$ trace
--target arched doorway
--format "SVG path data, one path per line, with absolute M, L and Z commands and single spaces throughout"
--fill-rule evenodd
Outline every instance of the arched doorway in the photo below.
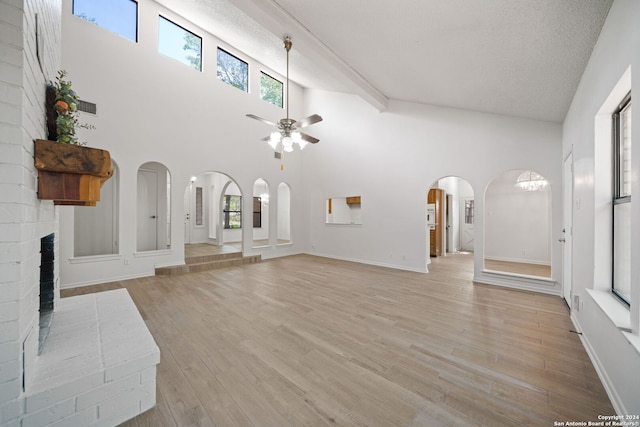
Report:
M 136 250 L 140 252 L 167 249 L 171 247 L 170 233 L 171 227 L 171 209 L 170 190 L 171 186 L 170 173 L 164 165 L 156 162 L 148 162 L 139 167 L 137 177 L 137 241 Z
M 485 192 L 484 214 L 484 228 L 485 232 L 484 245 L 484 269 L 509 274 L 517 274 L 547 278 L 551 278 L 551 190 L 546 179 L 535 171 L 523 170 L 511 170 L 497 177 L 490 182 Z

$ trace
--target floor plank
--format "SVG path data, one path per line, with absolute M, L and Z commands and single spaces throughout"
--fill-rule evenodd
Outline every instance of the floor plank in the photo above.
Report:
M 123 425 L 128 426 L 320 426 L 325 425 L 364 426 L 553 425 L 553 421 L 587 421 L 615 413 L 570 321 L 566 307 L 558 297 L 472 283 L 473 260 L 470 254 L 454 254 L 433 259 L 428 275 L 303 255 L 268 260 L 260 263 L 174 277 L 151 277 L 61 291 L 64 297 L 126 286 L 161 349 L 161 362 L 158 368 L 156 407 Z

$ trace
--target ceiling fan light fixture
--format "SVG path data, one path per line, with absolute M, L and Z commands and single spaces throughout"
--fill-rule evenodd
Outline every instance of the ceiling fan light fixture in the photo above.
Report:
M 269 139 L 267 141 L 270 146 L 275 150 L 281 138 L 281 134 L 279 132 L 273 131 L 275 132 L 271 132 Z
M 292 152 L 293 150 L 293 145 L 294 141 L 293 140 L 290 136 L 286 136 L 282 138 L 282 142 L 283 148 L 285 152 Z
M 279 130 L 272 132 L 268 138 L 263 139 L 276 151 L 279 143 L 282 143 L 282 150 L 286 152 L 290 152 L 294 151 L 294 144 L 298 144 L 301 151 L 309 143 L 318 143 L 318 139 L 306 134 L 303 134 L 297 130 L 303 128 L 323 120 L 320 115 L 314 114 L 301 120 L 297 121 L 289 117 L 289 99 L 288 95 L 289 89 L 289 52 L 292 46 L 292 42 L 290 37 L 286 36 L 284 39 L 284 47 L 286 51 L 286 93 L 285 97 L 286 113 L 286 118 L 282 119 L 275 123 L 252 114 L 247 114 L 248 117 L 276 127 Z

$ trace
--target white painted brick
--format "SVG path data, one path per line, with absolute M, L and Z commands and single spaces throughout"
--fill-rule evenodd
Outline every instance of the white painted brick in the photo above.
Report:
M 0 406 L 0 424 L 13 420 L 19 417 L 22 413 L 22 408 L 21 401 L 17 399 L 11 400 L 5 403 Z
M 21 184 L 27 181 L 28 174 L 24 166 L 20 165 L 0 164 L 0 182 L 8 184 Z M 4 194 L 3 195 L 3 201 L 5 201 Z
M 2 144 L 5 144 L 15 146 L 22 141 L 22 130 L 19 126 L 0 123 L 0 163 L 17 163 L 8 156 L 4 156 L 2 149 Z
M 0 121 L 3 123 L 19 125 L 21 124 L 21 110 L 13 105 L 7 104 L 0 102 Z M 19 69 L 15 67 L 10 67 L 0 61 L 0 73 L 5 72 L 10 73 L 14 73 L 17 75 L 13 77 L 17 79 Z
M 98 406 L 98 421 L 95 426 L 116 425 L 136 416 L 140 413 L 140 394 L 138 390 L 134 391 L 110 400 Z
M 7 281 L 12 282 L 16 282 L 20 280 L 21 266 L 20 262 L 12 262 L 0 264 L 0 277 Z M 3 317 L 3 313 L 0 313 L 0 321 L 4 321 Z M 2 306 L 0 304 L 0 310 L 2 310 Z M 5 320 L 11 320 L 10 318 Z
M 20 374 L 20 364 L 18 358 L 5 362 L 0 363 L 0 383 L 2 383 L 18 378 Z
M 2 2 L 0 5 L 0 16 L 3 16 L 2 21 L 7 22 L 15 22 L 21 18 L 22 20 L 23 10 L 16 7 L 7 3 Z
M 21 379 L 16 378 L 16 379 L 11 380 L 0 384 L 0 402 L 4 402 L 18 398 L 22 390 L 22 384 Z
M 140 414 L 152 408 L 156 405 L 156 386 L 154 380 L 153 386 L 141 400 L 140 405 Z
M 23 236 L 25 225 L 23 224 L 0 224 L 0 236 L 2 236 L 4 242 L 17 242 L 25 240 Z
M 106 383 L 98 388 L 90 391 L 77 397 L 76 402 L 76 410 L 80 411 L 112 398 L 125 394 L 130 391 L 130 390 L 140 386 L 140 374 L 135 374 L 119 380 L 108 383 Z
M 23 44 L 22 27 L 22 22 L 17 22 L 5 23 L 6 21 L 4 18 L 2 19 L 3 25 L 0 26 L 0 39 L 3 43 L 20 48 L 22 48 Z M 12 64 L 18 66 L 22 64 L 22 59 L 20 59 L 20 62 Z
M 53 423 L 71 415 L 75 413 L 75 402 L 73 398 L 58 403 L 54 405 L 33 413 L 28 412 L 23 416 L 22 423 L 22 427 L 40 427 L 47 426 Z
M 97 388 L 103 384 L 103 375 L 100 371 L 71 382 L 62 385 L 26 396 L 25 401 L 25 407 L 27 412 L 33 412 L 49 406 L 60 400 L 74 397 L 93 389 Z
M 18 319 L 19 311 L 19 304 L 16 300 L 11 302 L 8 302 L 0 304 L 0 322 L 9 322 Z M 5 360 L 7 360 L 3 358 L 4 351 L 3 350 L 3 345 L 0 345 L 0 362 Z
M 4 322 L 0 323 L 0 344 L 15 340 L 17 341 L 19 337 L 19 325 L 17 320 L 9 322 Z
M 153 353 L 135 360 L 129 361 L 125 364 L 106 369 L 105 372 L 105 381 L 110 381 L 127 376 L 140 371 L 148 367 L 159 363 L 159 353 L 157 354 Z
M 97 421 L 97 407 L 93 407 L 88 409 L 74 414 L 50 425 L 49 427 L 84 427 L 92 425 Z
M 19 139 L 14 139 L 14 128 L 19 129 L 17 127 L 0 123 L 0 136 L 3 139 L 8 139 L 13 143 L 4 142 L 0 143 L 0 163 L 7 164 L 23 164 L 22 159 L 24 155 L 24 149 L 19 143 Z
M 141 380 L 141 384 L 146 384 L 152 382 L 155 384 L 157 374 L 157 370 L 155 365 L 153 366 L 148 368 L 141 372 L 140 376 Z
M 21 108 L 22 102 L 22 97 L 20 87 L 0 81 L 0 98 L 3 103 L 16 106 Z M 11 58 L 22 54 L 20 49 L 3 44 L 0 44 L 0 61 L 4 61 L 7 62 L 6 58 Z M 10 59 L 9 62 L 13 62 Z
M 0 304 L 5 303 L 18 301 L 20 296 L 19 288 L 20 284 L 19 282 L 8 282 L 6 283 L 0 283 Z

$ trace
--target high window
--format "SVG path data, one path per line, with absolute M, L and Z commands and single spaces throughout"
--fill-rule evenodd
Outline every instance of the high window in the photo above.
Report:
M 474 224 L 474 200 L 465 200 L 464 215 L 464 223 L 470 225 Z
M 283 106 L 283 83 L 276 79 L 261 71 L 260 82 L 260 95 L 262 99 L 266 101 L 282 108 Z
M 106 2 L 91 0 L 73 0 L 73 14 L 106 29 L 129 39 L 135 42 L 137 41 L 137 2 L 130 0 L 113 0 Z
M 217 77 L 222 81 L 243 91 L 248 92 L 248 63 L 240 59 L 226 51 L 218 47 L 217 60 Z
M 224 229 L 238 229 L 242 227 L 242 200 L 241 196 L 235 195 L 224 195 L 224 205 L 223 209 L 224 219 Z
M 202 39 L 198 36 L 173 22 L 159 15 L 158 48 L 159 52 L 176 60 L 197 70 L 201 71 L 202 45 Z
M 631 282 L 631 202 L 631 99 L 630 92 L 623 100 L 613 115 L 613 198 L 612 202 L 613 212 L 613 265 L 612 292 L 628 305 L 630 304 Z

